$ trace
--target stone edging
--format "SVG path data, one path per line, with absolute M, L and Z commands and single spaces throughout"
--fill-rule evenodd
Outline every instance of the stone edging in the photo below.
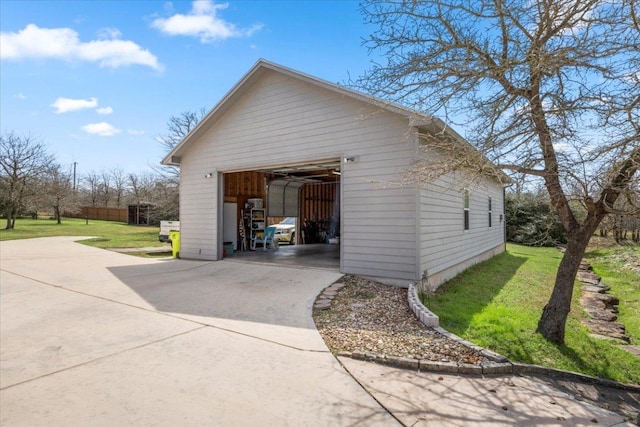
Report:
M 399 357 L 367 352 L 339 352 L 336 356 L 345 357 L 388 365 L 400 368 L 444 373 L 477 375 L 496 374 L 518 374 L 541 375 L 580 381 L 586 383 L 607 386 L 629 391 L 640 392 L 640 386 L 626 384 L 568 371 L 528 364 L 511 362 L 506 357 L 465 340 L 458 336 L 438 326 L 439 320 L 438 316 L 429 311 L 420 301 L 416 285 L 410 282 L 408 292 L 408 302 L 412 310 L 420 322 L 433 329 L 444 336 L 476 351 L 490 361 L 479 364 L 480 365 L 452 362 L 437 362 Z M 329 308 L 333 299 L 345 284 L 341 282 L 336 282 L 321 292 L 314 305 L 314 309 L 325 310 Z M 434 325 L 428 324 L 424 321 L 434 323 Z
M 409 283 L 408 290 L 408 300 L 409 306 L 415 315 L 421 323 L 428 327 L 439 327 L 439 317 L 426 308 L 421 302 L 418 293 L 418 289 L 416 283 Z
M 392 366 L 399 368 L 453 374 L 482 375 L 491 374 L 543 375 L 548 377 L 561 378 L 592 384 L 601 385 L 634 392 L 640 392 L 640 386 L 618 382 L 568 371 L 521 363 L 508 362 L 487 362 L 478 365 L 452 362 L 435 362 L 427 360 L 420 360 L 394 356 L 389 356 L 375 353 L 351 352 L 338 352 L 337 357 L 345 357 Z
M 333 300 L 337 294 L 339 290 L 346 286 L 343 282 L 337 281 L 325 289 L 317 296 L 313 306 L 314 309 L 321 310 L 328 310 L 331 306 Z
M 637 392 L 640 392 L 640 386 L 631 385 L 569 371 L 509 361 L 506 357 L 465 340 L 458 336 L 438 326 L 439 318 L 431 312 L 419 301 L 416 284 L 410 283 L 408 291 L 408 302 L 412 310 L 420 322 L 448 338 L 476 351 L 490 361 L 479 364 L 480 365 L 454 362 L 437 362 L 400 357 L 368 352 L 339 352 L 337 356 L 373 362 L 406 369 L 457 374 L 483 375 L 488 374 L 517 374 L 540 375 L 551 377 L 562 378 Z
M 418 293 L 417 285 L 413 283 L 410 283 L 408 289 L 408 302 L 411 309 L 422 324 L 433 329 L 442 335 L 448 338 L 476 351 L 486 358 L 493 362 L 504 363 L 508 362 L 507 358 L 501 355 L 474 344 L 444 329 L 439 326 L 439 317 L 426 308 L 421 302 Z

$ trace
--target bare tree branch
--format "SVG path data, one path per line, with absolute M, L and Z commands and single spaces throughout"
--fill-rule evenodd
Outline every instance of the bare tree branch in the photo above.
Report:
M 4 211 L 6 218 L 6 229 L 14 229 L 16 217 L 24 206 L 26 199 L 31 195 L 35 195 L 36 190 L 35 186 L 38 179 L 45 170 L 47 165 L 53 162 L 53 157 L 48 154 L 43 143 L 31 136 L 19 136 L 11 132 L 0 136 L 0 206 Z
M 442 175 L 462 170 L 468 173 L 485 174 L 491 171 L 485 159 L 491 159 L 503 169 L 541 179 L 568 235 L 568 246 L 558 272 L 553 293 L 537 328 L 547 339 L 559 343 L 564 340 L 564 327 L 570 307 L 574 278 L 581 258 L 592 234 L 608 212 L 618 212 L 624 206 L 615 202 L 622 196 L 635 200 L 640 140 L 640 26 L 638 16 L 638 0 L 601 1 L 597 0 L 482 0 L 471 2 L 448 0 L 368 0 L 361 6 L 366 21 L 378 28 L 365 42 L 366 46 L 383 54 L 387 62 L 376 64 L 353 84 L 370 93 L 432 114 L 444 112 L 446 120 L 464 125 L 467 138 L 481 153 L 463 149 L 439 135 L 420 135 L 425 155 L 406 176 L 420 182 L 429 182 Z M 575 211 L 577 199 L 586 210 L 587 216 Z M 632 204 L 624 204 L 633 213 Z

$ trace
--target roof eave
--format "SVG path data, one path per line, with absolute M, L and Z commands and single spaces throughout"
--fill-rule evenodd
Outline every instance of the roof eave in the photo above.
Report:
M 446 133 L 455 140 L 467 146 L 473 150 L 478 150 L 469 143 L 469 142 L 458 133 L 454 129 L 439 118 L 433 117 L 431 122 L 418 127 L 428 126 L 432 128 Z M 494 173 L 492 175 L 501 185 L 508 185 L 514 182 L 512 178 L 507 175 L 504 171 L 483 155 L 482 156 L 491 166 Z
M 271 70 L 309 83 L 358 100 L 396 114 L 402 115 L 408 119 L 412 126 L 425 125 L 432 122 L 433 117 L 372 96 L 361 93 L 315 77 L 268 61 L 260 58 L 254 65 L 225 95 L 198 124 L 195 128 L 180 141 L 172 151 L 168 153 L 162 161 L 162 164 L 167 165 L 179 166 L 182 153 L 196 136 L 213 125 L 212 120 L 215 116 L 224 112 L 231 106 L 234 97 L 238 96 L 248 89 L 253 80 L 259 76 L 262 70 Z M 178 158 L 177 163 L 173 158 Z
M 189 133 L 176 145 L 172 151 L 168 153 L 162 161 L 162 164 L 178 166 L 180 165 L 181 152 L 188 146 L 190 141 L 194 138 L 194 136 L 210 126 L 209 120 L 226 107 L 228 108 L 227 100 L 228 102 L 238 92 L 244 87 L 246 82 L 257 72 L 261 65 L 261 61 L 258 61 L 225 95 Z M 174 158 L 178 158 L 177 162 L 173 161 Z

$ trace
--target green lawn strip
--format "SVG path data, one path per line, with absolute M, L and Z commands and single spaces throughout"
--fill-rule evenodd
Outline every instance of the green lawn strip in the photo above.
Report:
M 169 251 L 146 251 L 128 252 L 127 254 L 144 258 L 168 258 L 173 256 L 173 254 L 171 250 L 167 250 Z
M 504 355 L 515 361 L 574 371 L 627 383 L 640 383 L 640 365 L 637 358 L 611 343 L 592 338 L 587 329 L 580 324 L 580 318 L 583 314 L 579 307 L 580 284 L 576 283 L 573 305 L 567 324 L 565 346 L 558 346 L 548 342 L 535 332 L 540 314 L 550 295 L 557 267 L 562 254 L 553 248 L 534 248 L 509 244 L 505 253 L 469 269 L 439 288 L 435 295 L 424 298 L 425 304 L 440 317 L 440 323 L 446 329 L 466 339 Z
M 63 218 L 62 223 L 58 224 L 53 220 L 40 219 L 36 220 L 28 219 L 17 219 L 15 229 L 10 230 L 0 229 L 0 241 L 42 237 L 61 236 L 92 236 L 93 238 L 80 241 L 80 243 L 101 248 L 130 248 L 162 246 L 166 243 L 158 242 L 159 226 L 140 226 L 128 225 L 124 223 L 111 221 L 89 220 L 87 225 L 86 219 Z

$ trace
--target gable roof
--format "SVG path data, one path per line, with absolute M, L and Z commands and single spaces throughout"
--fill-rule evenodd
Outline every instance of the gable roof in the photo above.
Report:
M 230 109 L 232 105 L 249 90 L 252 85 L 268 71 L 276 72 L 334 92 L 342 96 L 346 96 L 408 118 L 413 126 L 430 125 L 434 120 L 441 121 L 431 116 L 358 92 L 271 62 L 260 58 L 256 63 L 242 78 L 212 109 L 184 139 L 162 160 L 162 164 L 169 165 L 179 165 L 181 154 L 201 135 L 215 124 L 224 113 Z
M 172 151 L 165 156 L 161 164 L 179 166 L 182 154 L 205 132 L 213 126 L 243 95 L 249 91 L 253 84 L 269 71 L 279 73 L 284 75 L 359 101 L 407 118 L 410 125 L 431 134 L 440 133 L 446 134 L 452 142 L 462 144 L 463 148 L 477 151 L 471 144 L 453 129 L 440 119 L 399 105 L 385 100 L 362 93 L 286 67 L 260 58 L 256 63 L 209 112 L 197 125 Z M 511 182 L 511 178 L 480 153 L 483 163 L 491 169 L 491 175 L 502 183 Z

